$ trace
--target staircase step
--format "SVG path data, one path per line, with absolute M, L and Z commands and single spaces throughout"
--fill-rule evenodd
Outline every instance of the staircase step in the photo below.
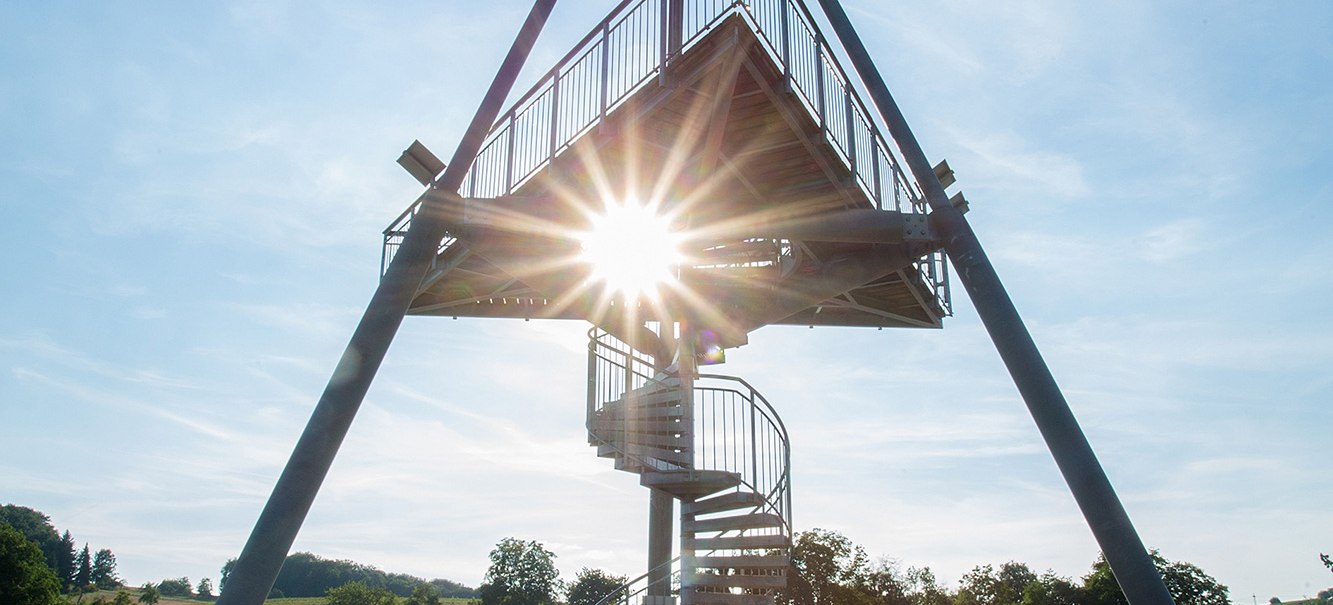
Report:
M 641 419 L 651 419 L 678 418 L 684 416 L 684 407 L 677 404 L 667 405 L 634 406 L 635 417 Z M 624 416 L 624 408 L 620 405 L 613 407 L 604 407 L 597 420 L 622 420 Z
M 639 418 L 631 429 L 636 432 L 682 432 L 691 427 L 686 423 L 676 420 L 656 420 Z M 624 418 L 599 418 L 593 420 L 589 426 L 590 430 L 621 430 L 625 428 Z
M 628 436 L 628 441 L 633 444 L 668 448 L 687 449 L 693 445 L 693 438 L 689 436 L 674 436 L 670 434 L 661 434 L 630 432 Z M 627 435 L 624 431 L 599 431 L 594 433 L 603 441 L 614 443 L 624 443 Z
M 675 387 L 664 387 L 660 385 L 654 385 L 650 388 L 641 388 L 630 392 L 627 397 L 623 396 L 604 404 L 604 409 L 616 409 L 623 408 L 625 399 L 630 400 L 636 407 L 669 404 L 678 404 L 683 396 L 683 390 Z
M 641 475 L 641 485 L 662 490 L 684 500 L 690 501 L 738 485 L 742 479 L 738 473 L 713 470 L 680 470 L 682 471 L 646 472 Z
M 738 594 L 695 592 L 686 599 L 682 599 L 682 602 L 692 605 L 774 605 L 775 600 L 772 595 Z
M 693 559 L 695 566 L 699 568 L 740 568 L 753 569 L 762 568 L 775 569 L 786 568 L 790 566 L 790 558 L 786 556 L 763 556 L 748 555 L 744 556 L 700 556 Z
M 787 577 L 780 575 L 718 575 L 701 573 L 694 576 L 694 586 L 749 588 L 785 588 L 787 584 Z
M 683 540 L 683 548 L 699 551 L 706 551 L 728 549 L 784 548 L 789 546 L 787 537 L 780 535 L 759 535 L 753 536 L 710 538 L 687 538 Z
M 681 503 L 681 515 L 701 514 L 748 508 L 755 508 L 765 503 L 764 499 L 761 495 L 747 491 L 733 492 L 693 502 Z
M 624 454 L 656 459 L 682 465 L 693 464 L 693 454 L 688 451 L 678 452 L 671 449 L 661 448 L 632 444 L 627 445 L 619 444 L 613 445 L 606 444 L 598 446 L 597 455 L 603 457 L 612 457 Z
M 689 532 L 719 532 L 723 531 L 761 528 L 780 527 L 784 524 L 782 518 L 775 514 L 769 513 L 750 514 L 699 520 L 687 520 L 682 523 L 682 531 Z

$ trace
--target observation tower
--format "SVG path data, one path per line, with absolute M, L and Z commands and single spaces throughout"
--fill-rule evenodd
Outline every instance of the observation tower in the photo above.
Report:
M 619 470 L 635 473 L 650 495 L 646 573 L 603 600 L 648 605 L 769 605 L 791 580 L 792 500 L 789 440 L 776 406 L 741 378 L 710 372 L 755 329 L 772 324 L 877 328 L 939 328 L 951 311 L 947 251 L 1133 605 L 1170 602 L 1143 547 L 968 224 L 963 196 L 944 193 L 954 178 L 946 163 L 931 166 L 923 155 L 837 0 L 820 0 L 834 37 L 826 37 L 814 12 L 802 0 L 624 0 L 515 102 L 502 105 L 555 0 L 538 0 L 463 140 L 447 165 L 415 141 L 398 161 L 427 188 L 384 232 L 381 283 L 231 576 L 221 603 L 250 603 L 266 595 L 404 314 L 470 318 L 566 319 L 590 322 L 586 402 L 588 443 Z M 843 68 L 829 40 L 838 40 L 853 69 Z

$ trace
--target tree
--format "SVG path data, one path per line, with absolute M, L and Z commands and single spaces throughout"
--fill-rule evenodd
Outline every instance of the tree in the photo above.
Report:
M 1017 605 L 1022 601 L 1024 592 L 1028 585 L 1039 580 L 1026 564 L 1011 561 L 1004 564 L 997 570 L 990 565 L 976 567 L 963 577 L 955 602 L 959 605 Z
M 70 533 L 67 529 L 61 537 L 59 549 L 57 553 L 56 570 L 58 578 L 62 585 L 62 590 L 66 591 L 75 585 L 75 577 L 77 570 L 76 562 L 77 558 L 76 545 Z
M 404 605 L 440 605 L 440 600 L 439 595 L 434 586 L 426 582 L 422 582 L 413 589 L 412 594 L 405 600 Z
M 907 579 L 899 573 L 894 563 L 887 559 L 881 559 L 872 565 L 868 566 L 856 581 L 856 589 L 859 593 L 860 600 L 873 605 L 913 605 L 913 601 L 909 595 L 909 585 Z
M 1186 562 L 1173 562 L 1166 560 L 1155 549 L 1150 555 L 1167 589 L 1177 605 L 1230 605 L 1229 589 L 1194 565 Z M 1085 596 L 1089 605 L 1127 605 L 1127 602 L 1103 555 L 1094 563 L 1092 572 L 1084 578 Z
M 54 605 L 59 597 L 60 584 L 54 572 L 47 564 L 40 547 L 17 529 L 7 524 L 0 524 L 0 603 L 22 603 L 36 605 Z
M 326 595 L 326 605 L 396 605 L 396 599 L 394 594 L 383 588 L 372 588 L 361 582 L 355 581 L 341 586 L 329 589 Z
M 213 589 L 211 580 L 206 577 L 200 580 L 195 591 L 199 597 L 213 597 Z
M 54 571 L 58 571 L 58 562 L 61 545 L 61 537 L 52 524 L 48 516 L 32 508 L 10 504 L 0 507 L 0 525 L 10 525 L 26 538 L 36 544 L 43 555 L 45 564 Z
M 584 567 L 578 574 L 574 582 L 569 589 L 567 599 L 568 605 L 596 605 L 600 600 L 625 584 L 626 578 L 622 576 L 614 576 L 606 573 L 601 570 Z
M 953 598 L 945 588 L 938 584 L 935 576 L 929 567 L 918 568 L 910 567 L 904 577 L 909 602 L 915 605 L 948 605 L 952 602 Z
M 1321 553 L 1320 558 L 1323 564 L 1331 570 L 1329 571 L 1333 571 L 1333 558 L 1326 554 Z
M 848 601 L 852 595 L 846 594 L 840 599 L 837 594 L 851 591 L 866 564 L 867 558 L 863 548 L 852 543 L 849 539 L 837 532 L 816 528 L 810 531 L 798 533 L 793 541 L 792 566 L 796 571 L 789 590 L 791 602 L 796 605 L 831 605 Z
M 220 570 L 220 577 L 218 585 L 218 589 L 219 593 L 223 592 L 230 574 L 234 568 L 237 562 L 237 558 L 232 558 L 224 563 Z
M 116 595 L 111 605 L 133 605 L 133 601 L 131 595 L 124 590 L 119 590 Z
M 1275 597 L 1271 597 L 1269 601 L 1270 605 L 1281 605 L 1282 602 L 1280 598 L 1273 596 Z
M 161 597 L 161 593 L 156 585 L 150 582 L 143 585 L 141 591 L 138 601 L 146 605 L 156 605 L 159 601 Z
M 1024 588 L 1022 598 L 1021 605 L 1073 605 L 1084 602 L 1084 595 L 1082 588 L 1065 578 L 1057 576 L 1052 572 L 1048 571 L 1035 581 L 1031 582 Z
M 76 587 L 82 589 L 92 583 L 92 561 L 87 543 L 76 557 L 76 568 L 74 583 Z
M 188 597 L 193 596 L 191 581 L 185 576 L 174 579 L 165 579 L 158 583 L 157 587 L 161 595 L 175 597 Z
M 90 581 L 99 588 L 104 590 L 116 588 L 121 584 L 116 574 L 116 558 L 110 549 L 101 549 L 94 554 L 91 565 L 90 576 Z
M 555 554 L 547 550 L 537 541 L 523 541 L 511 537 L 501 540 L 490 554 L 491 563 L 485 578 L 485 582 L 479 589 L 482 605 L 549 605 L 555 602 L 559 588 L 558 571 L 554 565 Z

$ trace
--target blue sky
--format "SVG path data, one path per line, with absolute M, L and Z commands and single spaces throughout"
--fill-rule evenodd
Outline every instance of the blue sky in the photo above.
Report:
M 527 9 L 526 2 L 401 2 L 390 9 L 358 3 L 263 1 L 208 3 L 0 3 L 0 243 L 8 260 L 0 274 L 0 501 L 40 508 L 81 541 L 116 551 L 123 576 L 132 584 L 174 576 L 211 577 L 240 548 L 377 281 L 380 232 L 420 191 L 393 160 L 416 137 L 447 158 Z M 931 160 L 949 158 L 972 205 L 971 219 L 1146 542 L 1169 558 L 1193 561 L 1231 587 L 1234 600 L 1300 597 L 1333 585 L 1316 555 L 1333 550 L 1331 457 L 1333 334 L 1327 261 L 1333 254 L 1333 4 L 1322 2 L 919 3 L 846 0 L 846 5 Z M 637 576 L 645 558 L 647 493 L 585 445 L 583 429 L 584 326 L 574 323 L 408 318 L 294 548 L 419 575 L 479 583 L 490 547 L 506 535 L 539 540 L 555 551 L 567 578 L 586 565 Z M 943 331 L 761 329 L 722 368 L 758 386 L 783 415 L 792 433 L 796 528 L 828 527 L 903 565 L 929 565 L 950 585 L 974 565 L 1015 559 L 1074 578 L 1087 572 L 1097 548 L 960 287 L 954 316 Z M 560 2 L 522 81 L 529 83 L 610 9 L 610 0 Z

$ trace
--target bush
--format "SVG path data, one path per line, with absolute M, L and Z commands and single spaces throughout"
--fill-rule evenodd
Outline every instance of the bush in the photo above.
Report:
M 182 597 L 188 597 L 193 596 L 193 592 L 191 583 L 187 576 L 174 579 L 163 579 L 157 586 L 159 591 L 163 596 Z
M 397 599 L 393 593 L 383 588 L 371 588 L 359 581 L 354 581 L 328 590 L 326 601 L 327 605 L 396 605 Z

